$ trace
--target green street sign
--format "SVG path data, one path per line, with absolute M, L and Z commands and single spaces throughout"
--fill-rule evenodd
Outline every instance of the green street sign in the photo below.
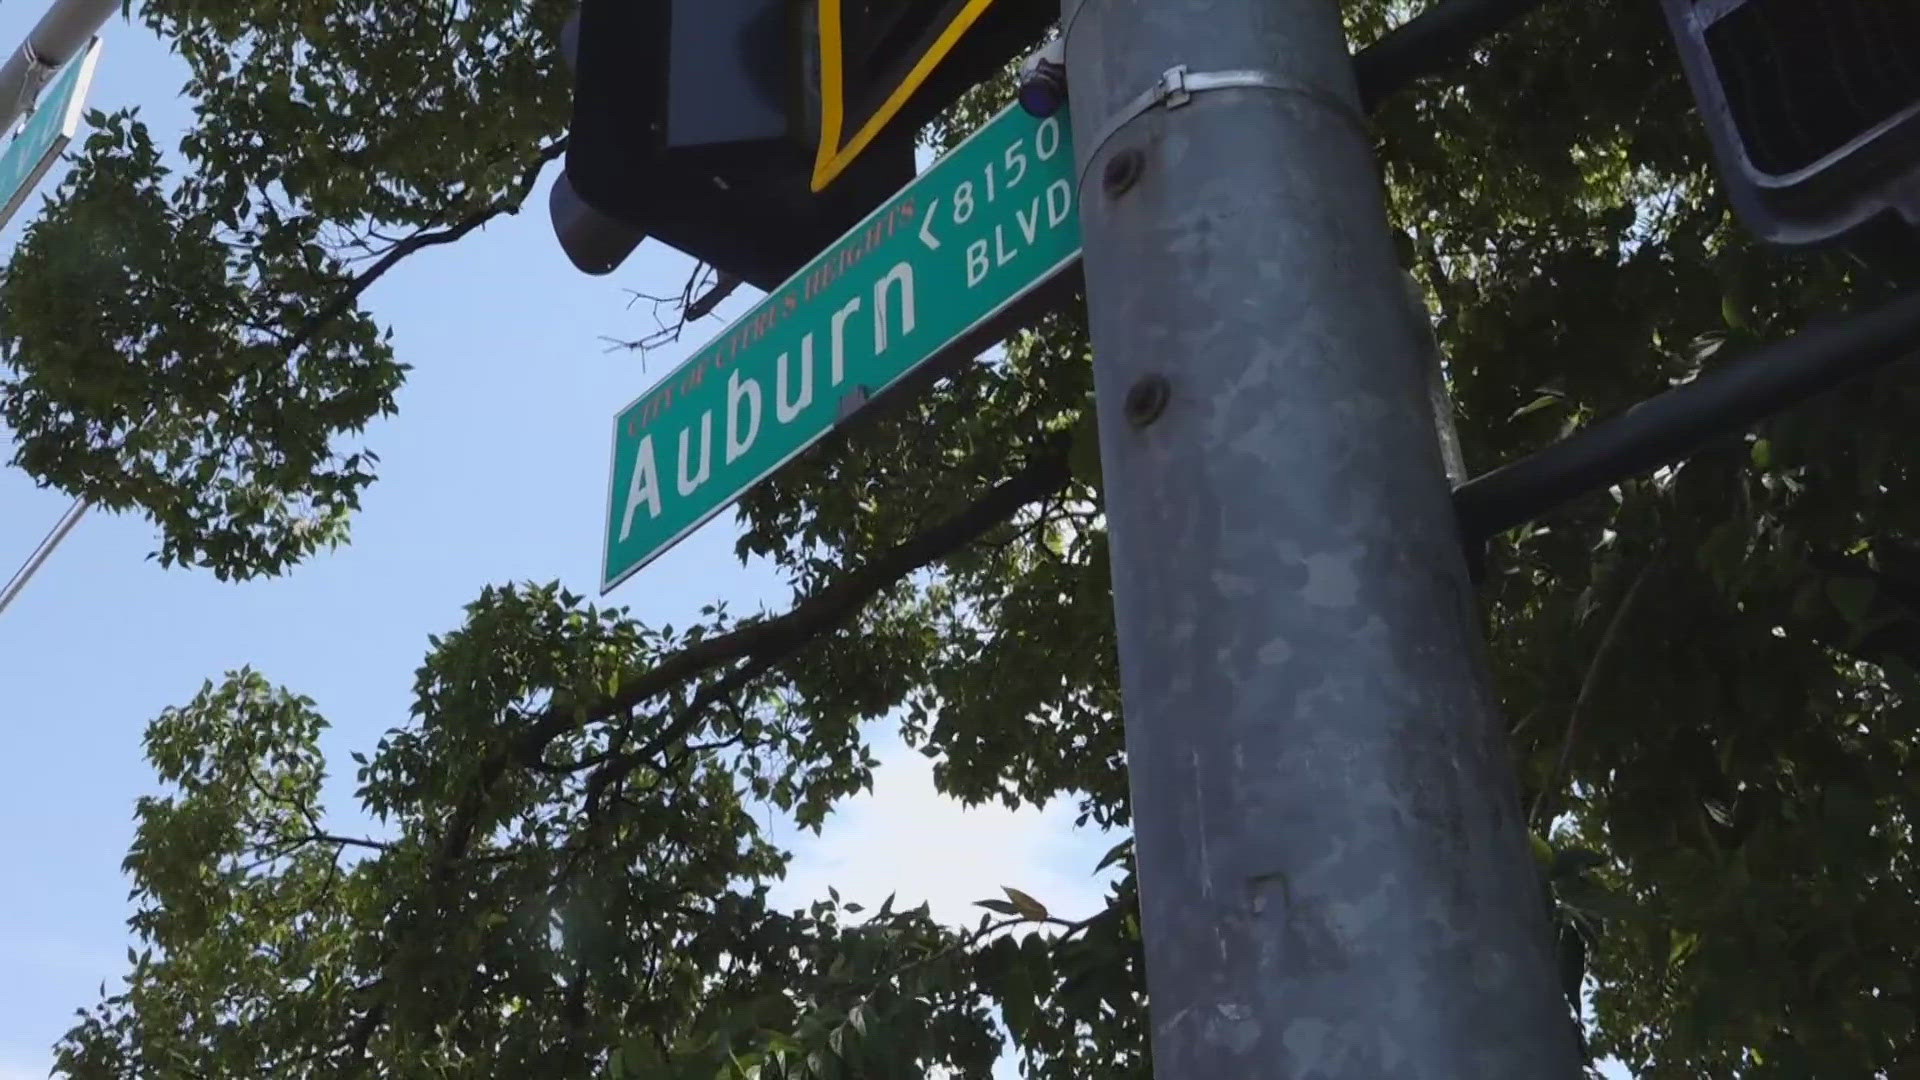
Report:
M 4 208 L 0 210 L 0 226 L 11 219 L 77 132 L 99 51 L 100 39 L 93 38 L 79 56 L 69 62 L 45 90 L 25 123 L 0 154 L 0 198 L 4 198 Z
M 615 417 L 602 590 L 610 590 L 836 427 L 856 408 L 894 387 L 922 365 L 988 344 L 1016 303 L 1068 270 L 1081 254 L 1072 147 L 1064 114 L 1040 121 L 1015 106 L 1001 112 Z

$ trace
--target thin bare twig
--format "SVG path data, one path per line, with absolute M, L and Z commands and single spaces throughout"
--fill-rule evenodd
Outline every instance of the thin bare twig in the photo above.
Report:
M 678 340 L 687 326 L 707 316 L 743 283 L 736 275 L 715 271 L 702 262 L 696 266 L 678 296 L 666 297 L 629 290 L 629 307 L 640 301 L 648 301 L 653 305 L 650 313 L 656 324 L 656 329 L 636 339 L 623 339 L 602 335 L 601 340 L 607 343 L 607 352 L 622 350 L 637 351 L 644 357 L 650 350 Z M 669 308 L 679 314 L 671 324 L 661 318 L 661 308 Z
M 522 173 L 511 195 L 467 215 L 445 228 L 418 231 L 397 243 L 377 261 L 347 284 L 332 300 L 309 316 L 289 338 L 285 349 L 289 355 L 303 347 L 325 327 L 342 314 L 375 282 L 408 256 L 428 247 L 453 243 L 501 215 L 516 213 L 530 194 L 544 166 L 563 155 L 568 139 L 561 137 L 541 148 Z
M 1623 636 L 1622 632 L 1654 565 L 1654 559 L 1649 559 L 1641 568 L 1614 612 L 1589 664 L 1570 713 L 1554 768 L 1547 781 L 1536 795 L 1527 821 L 1530 833 L 1536 826 L 1543 807 L 1557 797 L 1562 778 L 1566 773 L 1582 719 L 1589 710 L 1595 689 L 1600 682 L 1599 675 L 1616 651 Z

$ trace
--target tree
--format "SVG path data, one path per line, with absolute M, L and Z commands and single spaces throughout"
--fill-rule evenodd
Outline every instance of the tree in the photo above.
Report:
M 864 912 L 831 896 L 800 913 L 771 910 L 765 884 L 783 865 L 748 811 L 767 803 L 807 825 L 872 778 L 861 724 L 895 716 L 948 792 L 969 800 L 1077 799 L 1083 821 L 1125 832 L 1128 815 L 1085 333 L 1069 309 L 859 433 L 813 450 L 743 502 L 741 556 L 769 559 L 793 585 L 787 613 L 739 620 L 716 606 L 687 628 L 649 627 L 542 585 L 486 589 L 419 668 L 413 711 L 355 766 L 381 840 L 330 833 L 318 798 L 320 719 L 307 701 L 242 670 L 153 721 L 146 748 L 170 794 L 142 804 L 132 874 L 143 941 L 124 988 L 86 1011 L 59 1050 L 67 1076 L 830 1076 L 983 1075 L 998 1046 L 995 1007 L 1033 1077 L 1145 1076 L 1146 1032 L 1127 845 L 1108 856 L 1124 873 L 1102 913 L 1062 926 L 1036 898 L 1010 892 L 968 933 L 933 924 L 923 909 Z M 1495 676 L 1560 925 L 1568 988 L 1596 1054 L 1618 1054 L 1644 1076 L 1892 1076 L 1915 1064 L 1912 705 L 1920 679 L 1914 370 L 1901 365 L 1656 474 L 1583 499 L 1489 545 L 1482 599 Z M 376 458 L 350 440 L 405 375 L 359 295 L 390 265 L 517 208 L 560 145 L 559 0 L 416 6 L 159 0 L 142 13 L 192 64 L 199 123 L 175 155 L 162 154 L 133 115 L 106 116 L 0 283 L 6 419 L 34 476 L 156 523 L 161 558 L 237 577 L 282 572 L 343 531 Z M 1657 10 L 1616 1 L 1546 6 L 1447 75 L 1387 100 L 1374 116 L 1391 211 L 1434 307 L 1469 466 L 1484 471 L 1834 310 L 1867 304 L 1913 275 L 1899 263 L 1758 250 L 1729 218 Z M 1388 0 L 1348 0 L 1351 36 L 1363 44 L 1408 12 Z M 934 135 L 951 142 L 1006 96 L 1004 83 L 974 93 Z

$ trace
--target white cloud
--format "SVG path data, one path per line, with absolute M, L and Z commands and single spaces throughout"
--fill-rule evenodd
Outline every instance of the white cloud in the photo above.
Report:
M 871 911 L 891 893 L 897 894 L 896 908 L 910 908 L 925 900 L 936 920 L 971 927 L 987 912 L 973 904 L 978 899 L 1002 898 L 1001 886 L 1012 886 L 1038 899 L 1056 916 L 1078 920 L 1101 909 L 1112 870 L 1096 877 L 1092 868 L 1115 840 L 1091 829 L 1074 828 L 1075 807 L 1059 800 L 1045 808 L 1010 810 L 997 804 L 969 808 L 935 790 L 931 762 L 893 737 L 879 741 L 873 792 L 842 802 L 817 835 L 780 833 L 776 838 L 795 854 L 787 878 L 772 889 L 771 901 L 777 908 L 799 908 L 826 896 L 830 885 L 846 900 L 860 902 Z M 996 1062 L 995 1080 L 1015 1080 L 1020 1075 L 1011 1049 Z
M 845 801 L 828 819 L 820 836 L 779 837 L 795 854 L 788 878 L 774 889 L 772 899 L 779 908 L 796 908 L 826 897 L 829 885 L 837 888 L 843 898 L 873 907 L 897 892 L 896 907 L 907 908 L 926 900 L 934 917 L 950 924 L 974 925 L 985 912 L 972 902 L 1001 895 L 1000 886 L 1013 886 L 1035 897 L 1061 918 L 1087 917 L 1102 906 L 1106 882 L 1092 875 L 1093 865 L 1113 841 L 1093 831 L 1074 829 L 1074 806 L 1059 800 L 1044 809 L 1009 810 L 998 804 L 969 808 L 935 790 L 931 762 L 892 738 L 880 744 L 873 792 Z

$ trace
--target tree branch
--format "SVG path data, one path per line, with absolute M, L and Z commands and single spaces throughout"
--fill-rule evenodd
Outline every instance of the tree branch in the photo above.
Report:
M 893 547 L 838 581 L 817 591 L 780 617 L 746 624 L 731 632 L 688 645 L 627 680 L 593 714 L 604 715 L 633 707 L 715 667 L 743 660 L 781 661 L 817 635 L 842 625 L 883 590 L 970 543 L 1029 504 L 1045 499 L 1067 483 L 1069 475 L 1064 444 L 1046 447 L 1034 459 L 950 519 Z M 568 708 L 549 711 L 521 738 L 521 760 L 576 723 L 574 712 Z
M 1536 826 L 1543 809 L 1557 799 L 1559 787 L 1568 767 L 1582 718 L 1589 709 L 1601 673 L 1617 649 L 1622 636 L 1622 628 L 1628 621 L 1659 556 L 1655 555 L 1642 565 L 1613 614 L 1595 650 L 1571 710 L 1553 771 L 1536 796 L 1528 820 L 1529 832 Z
M 846 623 L 872 598 L 905 577 L 962 548 L 1027 505 L 1050 495 L 1068 482 L 1070 474 L 1064 446 L 1055 444 L 952 518 L 893 547 L 845 577 L 811 595 L 782 616 L 742 626 L 732 632 L 689 644 L 621 684 L 615 694 L 588 711 L 589 721 L 632 708 L 718 666 L 745 660 L 748 664 L 702 689 L 686 709 L 644 746 L 624 757 L 656 754 L 691 727 L 691 718 L 720 695 L 738 688 L 792 654 L 816 636 Z M 456 861 L 467 845 L 490 790 L 511 764 L 538 761 L 545 745 L 578 722 L 572 709 L 553 709 L 536 721 L 512 746 L 483 762 L 475 784 L 450 818 L 442 840 L 441 858 L 444 865 Z
M 287 340 L 285 348 L 289 356 L 303 347 L 327 325 L 344 313 L 375 282 L 405 258 L 427 247 L 453 243 L 501 215 L 516 213 L 532 191 L 544 166 L 564 153 L 568 140 L 563 136 L 542 147 L 524 170 L 511 196 L 497 201 L 484 209 L 472 212 L 445 228 L 419 231 L 399 241 L 378 260 L 352 280 L 332 300 L 308 317 Z
M 315 843 L 329 844 L 341 847 L 355 847 L 384 852 L 392 849 L 391 843 L 364 838 L 356 838 L 316 832 L 310 835 L 299 838 L 300 844 Z
M 637 766 L 642 754 L 658 753 L 689 731 L 707 707 L 766 673 L 821 635 L 846 624 L 876 596 L 899 581 L 968 545 L 1030 504 L 1048 498 L 1067 484 L 1071 476 L 1064 438 L 1047 442 L 1029 462 L 954 516 L 870 559 L 866 564 L 801 601 L 782 616 L 745 625 L 729 633 L 688 645 L 630 678 L 586 714 L 590 723 L 630 709 L 716 667 L 737 663 L 741 666 L 706 684 L 676 716 L 642 748 L 603 763 L 588 784 L 603 789 Z M 453 869 L 461 864 L 489 798 L 509 767 L 540 762 L 547 744 L 579 723 L 572 708 L 553 708 L 510 743 L 485 758 L 462 799 L 447 819 L 430 875 L 425 910 L 438 908 Z M 360 1058 L 387 1014 L 385 1003 L 373 1003 L 345 1036 L 343 1047 Z
M 643 359 L 653 348 L 678 340 L 688 325 L 707 316 L 743 283 L 737 275 L 713 270 L 703 263 L 697 264 L 678 297 L 664 297 L 630 290 L 632 298 L 629 304 L 642 300 L 649 301 L 653 306 L 650 314 L 656 322 L 656 329 L 636 339 L 622 339 L 603 335 L 601 340 L 608 342 L 607 352 L 623 349 L 641 353 Z M 678 318 L 671 326 L 659 316 L 662 306 L 672 306 L 680 312 Z M 711 272 L 714 279 L 713 284 L 695 296 Z
M 444 229 L 417 232 L 397 243 L 376 262 L 354 278 L 331 302 L 312 314 L 284 344 L 289 357 L 302 348 L 328 324 L 345 312 L 371 285 L 409 255 L 428 247 L 456 242 L 500 215 L 516 213 L 531 193 L 544 166 L 562 155 L 568 145 L 564 136 L 543 146 L 523 171 L 511 197 L 473 212 Z M 343 1039 L 343 1046 L 353 1058 L 361 1058 L 386 1014 L 385 1003 L 374 1003 Z M 444 862 L 435 885 L 444 879 Z M 468 840 L 463 837 L 460 847 L 462 854 Z M 466 832 L 470 833 L 472 826 L 470 814 Z
M 844 624 L 880 592 L 1003 523 L 1029 505 L 1046 500 L 1070 480 L 1064 445 L 1051 449 L 946 522 L 899 545 L 840 582 L 821 590 L 786 614 L 682 649 L 615 693 L 612 709 L 628 708 L 720 665 L 746 660 L 744 664 L 698 690 L 691 701 L 645 743 L 606 762 L 589 778 L 586 802 L 592 807 L 600 793 L 689 734 L 714 704 L 725 701 L 818 636 Z M 557 711 L 543 718 L 532 733 L 544 744 L 577 722 L 573 713 Z
M 716 281 L 707 291 L 686 305 L 683 322 L 694 322 L 707 316 L 742 284 L 742 279 L 736 275 L 720 272 Z

